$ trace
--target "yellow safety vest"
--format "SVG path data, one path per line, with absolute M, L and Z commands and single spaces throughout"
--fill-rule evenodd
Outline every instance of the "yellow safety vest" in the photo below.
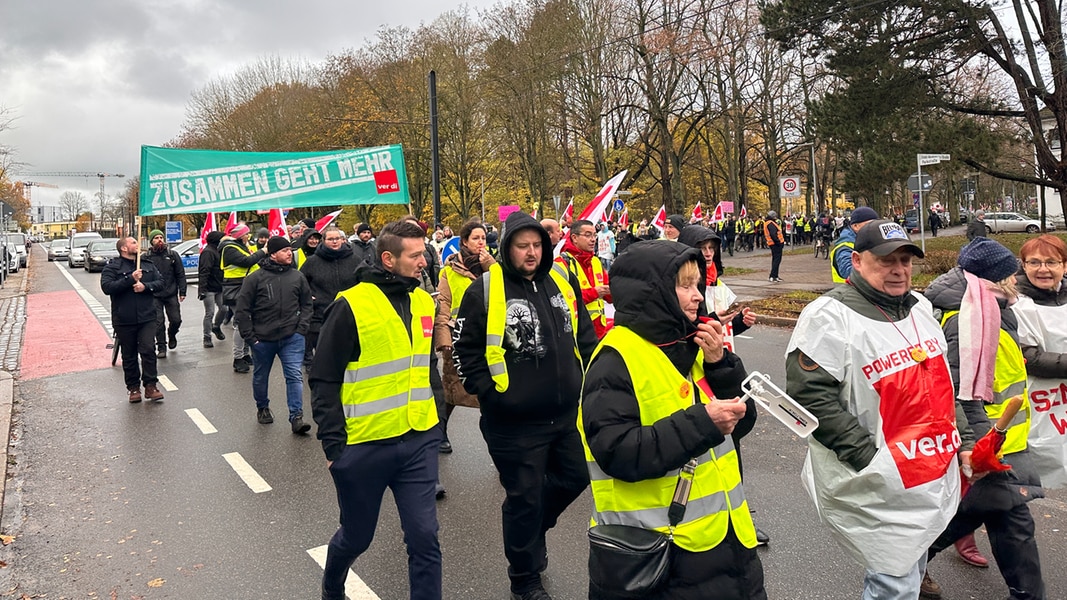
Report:
M 347 441 L 349 445 L 396 437 L 411 430 L 427 431 L 439 422 L 429 377 L 430 357 L 435 309 L 433 298 L 420 288 L 409 293 L 411 310 L 410 336 L 407 328 L 383 292 L 375 284 L 361 283 L 339 293 L 337 297 L 348 302 L 356 323 L 360 344 L 360 355 L 357 361 L 347 363 L 340 396 L 346 420 Z
M 594 282 L 590 282 L 581 265 L 570 253 L 561 256 L 568 266 L 568 270 L 576 275 L 581 290 L 592 289 L 599 285 L 603 285 L 604 279 L 603 265 L 598 257 L 592 257 L 591 264 Z M 585 304 L 592 321 L 603 328 L 607 328 L 607 322 L 604 300 L 598 296 L 595 300 Z
M 830 255 L 831 271 L 832 279 L 835 284 L 842 284 L 847 282 L 847 279 L 840 274 L 836 265 L 836 253 L 842 248 L 847 248 L 850 253 L 854 250 L 854 242 L 848 241 L 839 241 L 832 249 Z
M 450 315 L 453 320 L 457 318 L 461 302 L 463 295 L 472 282 L 471 279 L 455 271 L 449 264 L 442 268 L 441 273 L 448 283 L 451 294 L 451 304 Z
M 252 272 L 258 270 L 258 264 L 247 268 L 226 264 L 224 252 L 220 252 L 220 265 L 223 275 L 223 280 L 238 280 L 242 279 Z M 244 256 L 251 256 L 255 251 L 249 251 L 241 243 L 229 245 L 236 249 Z
M 509 388 L 509 379 L 504 358 L 503 340 L 507 310 L 502 269 L 498 264 L 493 264 L 482 279 L 485 290 L 487 316 L 486 347 L 485 354 L 490 372 L 497 391 L 503 393 Z M 566 300 L 569 310 L 573 336 L 575 341 L 574 351 L 580 362 L 577 344 L 577 298 L 571 285 L 566 270 L 557 263 L 553 263 L 550 276 Z
M 1022 406 L 1009 425 L 1002 451 L 1009 454 L 1026 450 L 1030 426 L 1031 410 L 1027 392 L 1027 376 L 1025 368 L 1025 360 L 1019 346 L 1007 331 L 1000 329 L 994 371 L 993 391 L 994 397 L 993 403 L 983 403 L 988 418 L 995 423 L 1004 412 L 1006 401 L 1016 396 L 1022 396 L 1023 400 Z M 946 311 L 941 320 L 942 327 L 951 316 L 957 315 L 960 311 Z
M 306 256 L 304 252 L 303 247 L 294 251 L 294 262 L 297 269 L 299 270 L 303 265 L 306 261 Z
M 727 435 L 722 443 L 695 457 L 698 465 L 693 476 L 692 486 L 683 520 L 670 532 L 668 511 L 679 477 L 679 469 L 670 470 L 659 477 L 635 482 L 628 482 L 613 478 L 600 469 L 591 453 L 579 410 L 578 428 L 583 442 L 595 506 L 592 524 L 624 524 L 673 534 L 673 543 L 686 550 L 698 553 L 713 548 L 724 539 L 731 524 L 740 542 L 747 548 L 756 547 L 756 534 L 742 486 L 737 454 L 731 437 Z M 623 359 L 632 382 L 639 408 L 641 425 L 647 427 L 698 402 L 705 403 L 713 400 L 703 372 L 703 353 L 699 351 L 689 378 L 683 377 L 661 350 L 626 327 L 616 326 L 606 334 L 597 349 L 597 354 L 605 347 L 614 348 Z M 694 387 L 700 387 L 702 393 L 694 397 Z

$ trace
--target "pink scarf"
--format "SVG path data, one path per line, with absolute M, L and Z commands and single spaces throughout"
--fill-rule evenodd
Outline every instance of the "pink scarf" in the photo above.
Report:
M 958 398 L 962 400 L 980 400 L 993 403 L 994 397 L 992 388 L 1001 321 L 1000 310 L 996 295 L 988 286 L 988 282 L 970 273 L 965 271 L 967 286 L 962 302 L 958 320 L 959 338 L 959 389 Z

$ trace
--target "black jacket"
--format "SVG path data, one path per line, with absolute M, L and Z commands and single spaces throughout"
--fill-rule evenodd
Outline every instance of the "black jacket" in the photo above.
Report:
M 374 241 L 363 242 L 357 238 L 351 242 L 353 253 L 358 260 L 360 264 L 372 265 L 377 263 L 378 259 L 376 251 L 376 245 Z
M 222 292 L 222 272 L 220 266 L 220 256 L 218 245 L 223 236 L 222 232 L 214 231 L 207 234 L 207 243 L 199 255 L 198 266 L 198 289 L 201 300 L 205 294 Z
M 1026 364 L 1027 373 L 1036 377 L 1053 378 L 1062 378 L 1067 371 L 1067 353 L 1050 352 L 1042 351 L 1039 347 L 1025 346 L 1022 349 Z M 1060 282 L 1059 290 L 1043 290 L 1032 285 L 1024 273 L 1016 276 L 1016 285 L 1019 293 L 1032 299 L 1035 304 L 1042 306 L 1067 306 L 1067 277 Z M 1067 314 L 1067 309 L 1063 309 L 1063 314 Z
M 169 298 L 176 295 L 186 297 L 187 286 L 184 268 L 180 256 L 164 244 L 161 248 L 152 247 L 142 258 L 142 267 L 146 261 L 153 263 L 158 271 L 163 282 L 162 288 L 152 294 L 158 298 Z
M 698 225 L 687 225 L 682 229 L 677 240 L 678 242 L 699 250 L 699 246 L 705 241 L 712 240 L 714 248 L 714 261 L 717 273 L 717 277 L 721 277 L 725 270 L 721 258 L 721 241 L 718 235 L 709 228 Z M 739 312 L 731 321 L 733 328 L 734 335 L 739 335 L 748 330 L 749 326 L 744 323 L 744 315 Z M 712 314 L 717 318 L 719 316 Z
M 304 335 L 308 332 L 311 315 L 311 293 L 305 276 L 290 265 L 281 265 L 266 257 L 259 264 L 259 269 L 244 278 L 237 300 L 234 318 L 242 338 L 249 343 L 260 341 L 278 341 L 296 333 Z
M 357 283 L 356 270 L 361 264 L 359 257 L 355 256 L 350 246 L 346 242 L 336 251 L 324 245 L 320 245 L 314 254 L 306 260 L 301 270 L 307 279 L 312 296 L 313 312 L 310 323 L 312 332 L 317 332 L 323 321 L 326 309 L 335 299 L 338 292 L 348 289 Z
M 976 237 L 987 237 L 988 232 L 984 222 L 977 219 L 973 219 L 968 222 L 966 230 L 966 236 L 968 240 L 972 240 Z
M 156 321 L 156 309 L 153 294 L 162 288 L 164 284 L 158 271 L 152 262 L 142 259 L 141 263 L 142 277 L 141 282 L 145 284 L 145 290 L 138 293 L 133 290 L 134 281 L 130 274 L 137 269 L 136 260 L 125 258 L 120 256 L 112 259 L 106 264 L 101 274 L 101 290 L 111 298 L 112 310 L 112 324 L 117 325 L 135 325 Z
M 582 360 L 575 355 L 575 341 L 568 310 L 555 282 L 549 275 L 553 262 L 550 238 L 542 226 L 529 215 L 519 211 L 508 217 L 500 243 L 499 263 L 502 267 L 508 314 L 504 335 L 505 362 L 509 377 L 509 389 L 502 393 L 495 389 L 485 356 L 486 336 L 486 308 L 482 279 L 474 281 L 464 294 L 453 334 L 453 354 L 456 367 L 465 389 L 479 398 L 483 417 L 490 422 L 511 423 L 550 422 L 576 414 L 583 376 L 583 363 L 587 363 L 598 342 L 591 320 L 583 304 L 578 302 L 578 347 Z M 510 261 L 509 250 L 516 233 L 526 229 L 539 231 L 542 242 L 541 261 L 532 280 L 525 279 Z M 582 298 L 577 282 L 572 276 L 570 281 L 577 298 Z
M 318 427 L 317 436 L 321 441 L 327 460 L 335 460 L 340 457 L 347 443 L 346 423 L 340 393 L 347 364 L 358 360 L 361 353 L 361 343 L 354 315 L 347 301 L 339 299 L 328 306 L 316 349 L 316 355 L 309 372 L 313 417 Z M 362 285 L 377 285 L 385 295 L 410 333 L 411 314 L 409 294 L 420 284 L 416 279 L 397 276 L 377 265 L 365 265 L 357 270 L 357 281 Z M 440 377 L 438 373 L 436 353 L 430 352 L 430 371 L 431 387 L 439 387 Z M 374 444 L 396 443 L 396 438 L 367 442 Z

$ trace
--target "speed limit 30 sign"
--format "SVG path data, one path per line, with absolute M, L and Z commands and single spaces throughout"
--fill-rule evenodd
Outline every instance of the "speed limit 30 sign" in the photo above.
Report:
M 779 195 L 783 198 L 795 198 L 801 196 L 800 189 L 800 177 L 788 176 L 779 178 Z

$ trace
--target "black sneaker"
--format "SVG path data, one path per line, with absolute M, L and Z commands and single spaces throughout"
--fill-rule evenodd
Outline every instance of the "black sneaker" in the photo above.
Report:
M 257 409 L 257 419 L 260 424 L 272 424 L 274 421 L 273 416 L 269 408 L 270 407 L 266 407 Z
M 511 592 L 511 596 L 512 600 L 552 600 L 551 596 L 547 593 L 543 587 L 539 584 L 537 587 L 524 593 Z
M 440 442 L 439 447 L 439 453 L 444 454 L 451 454 L 453 451 L 453 447 L 448 439 L 445 439 Z
M 177 343 L 176 332 L 169 334 L 168 341 L 168 345 L 169 349 L 176 349 Z
M 248 373 L 250 370 L 249 364 L 239 358 L 233 360 L 233 368 L 234 372 L 239 373 Z
M 250 367 L 253 366 L 253 360 L 251 354 L 246 354 L 240 359 L 247 365 Z
M 298 414 L 291 419 L 291 429 L 293 434 L 302 435 L 308 433 L 311 428 L 310 424 L 304 422 L 301 415 Z
M 757 546 L 765 546 L 769 543 L 770 539 L 769 535 L 757 527 L 756 528 L 756 536 Z
M 205 336 L 203 339 L 203 347 L 206 348 L 213 348 L 214 346 L 212 340 L 210 336 Z
M 436 500 L 443 500 L 446 496 L 446 491 L 443 485 L 438 482 L 435 486 L 435 496 Z
M 166 358 L 167 354 L 167 352 L 166 348 L 159 348 L 156 354 L 157 358 Z
M 219 340 L 225 340 L 226 338 L 220 327 L 212 327 L 211 331 L 217 338 Z

